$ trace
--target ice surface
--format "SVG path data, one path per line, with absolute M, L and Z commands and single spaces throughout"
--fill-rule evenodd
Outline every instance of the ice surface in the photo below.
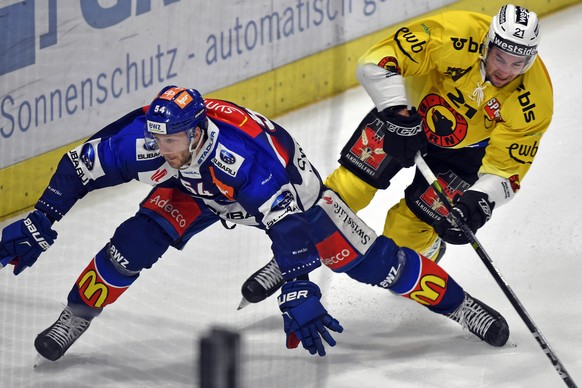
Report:
M 242 331 L 243 339 L 243 383 L 246 388 L 324 387 L 335 388 L 398 387 L 561 387 L 564 383 L 471 247 L 450 247 L 441 265 L 468 291 L 500 311 L 507 318 L 512 331 L 510 344 L 498 350 L 464 334 L 458 325 L 413 303 L 321 268 L 313 277 L 324 290 L 324 304 L 345 326 L 345 332 L 335 335 L 338 345 L 324 358 L 313 357 L 301 349 L 287 351 L 275 297 L 237 312 L 242 281 L 269 259 L 269 241 L 260 231 L 240 226 L 229 232 L 216 224 L 187 245 L 183 252 L 170 251 L 150 270 L 144 271 L 138 281 L 94 322 L 85 334 L 60 361 L 44 363 L 33 369 L 36 353 L 33 347 L 34 337 L 57 318 L 71 286 L 91 258 L 110 237 L 118 224 L 134 213 L 149 187 L 134 183 L 88 195 L 55 227 L 60 234 L 56 244 L 32 268 L 15 278 L 8 268 L 0 272 L 0 387 L 188 387 L 197 386 L 197 342 L 213 324 Z M 581 225 L 582 162 L 579 118 L 582 57 L 576 41 L 582 34 L 582 4 L 542 19 L 541 54 L 552 76 L 555 93 L 555 113 L 552 125 L 544 137 L 529 175 L 522 181 L 522 191 L 512 203 L 496 210 L 493 219 L 479 233 L 480 241 L 574 379 L 582 385 L 582 305 L 578 298 L 582 294 Z M 361 88 L 356 88 L 276 120 L 293 132 L 323 176 L 335 169 L 338 152 L 371 103 Z M 384 211 L 399 198 L 413 171 L 405 171 L 360 214 L 375 230 L 382 230 Z

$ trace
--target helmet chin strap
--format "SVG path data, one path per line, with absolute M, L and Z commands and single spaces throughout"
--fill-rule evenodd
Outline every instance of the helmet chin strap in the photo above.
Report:
M 196 131 L 199 131 L 200 135 L 197 141 L 196 142 L 194 141 L 196 137 L 194 134 L 194 137 L 190 143 L 189 150 L 193 155 L 194 156 L 198 153 L 199 149 L 204 141 L 205 139 L 205 133 L 200 127 L 196 127 Z
M 199 131 L 200 131 L 200 136 L 199 136 L 197 141 L 195 141 L 196 136 L 195 132 L 194 135 L 190 143 L 189 147 L 189 151 L 191 155 L 190 161 L 179 168 L 180 170 L 184 170 L 190 167 L 192 161 L 196 155 L 198 153 L 206 138 L 205 133 L 200 127 L 198 127 L 194 130 Z

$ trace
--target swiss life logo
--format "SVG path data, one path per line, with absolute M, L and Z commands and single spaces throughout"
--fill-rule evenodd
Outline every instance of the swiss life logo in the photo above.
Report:
M 0 68 L 0 76 L 31 65 L 35 64 L 36 60 L 37 27 L 35 19 L 42 23 L 44 31 L 38 36 L 38 49 L 42 50 L 57 44 L 58 28 L 58 15 L 57 0 L 44 0 L 42 14 L 36 14 L 36 0 L 23 0 L 4 7 L 0 9 Z M 104 29 L 116 25 L 133 16 L 137 16 L 151 11 L 152 0 L 117 0 L 114 5 L 107 7 L 101 6 L 98 0 L 79 0 L 78 4 L 84 22 L 91 27 L 97 29 Z M 163 0 L 164 6 L 181 1 L 179 0 Z M 74 2 L 70 2 L 65 6 L 70 7 Z

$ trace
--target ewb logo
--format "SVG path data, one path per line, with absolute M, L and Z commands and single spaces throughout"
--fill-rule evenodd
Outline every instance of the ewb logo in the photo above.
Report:
M 35 19 L 43 26 L 48 26 L 48 30 L 39 36 L 38 46 L 40 50 L 57 44 L 58 19 L 57 6 L 57 0 L 46 0 L 48 4 L 43 4 L 43 13 L 38 15 L 35 0 L 22 0 L 0 9 L 0 66 L 0 76 L 36 63 L 36 34 L 37 26 Z M 87 25 L 96 29 L 104 29 L 118 24 L 132 16 L 132 11 L 135 10 L 135 16 L 150 12 L 152 0 L 118 0 L 114 5 L 107 7 L 101 6 L 98 0 L 80 0 L 79 4 L 82 17 Z M 164 6 L 181 1 L 179 0 L 164 0 Z M 70 7 L 74 2 L 70 2 L 65 6 Z M 135 1 L 135 7 L 131 6 Z

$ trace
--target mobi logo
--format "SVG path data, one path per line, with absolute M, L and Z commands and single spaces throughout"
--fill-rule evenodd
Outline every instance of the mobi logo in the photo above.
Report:
M 58 44 L 57 38 L 59 30 L 57 0 L 36 1 L 32 0 L 2 2 L 11 4 L 0 8 L 0 37 L 0 75 L 6 74 L 24 67 L 36 64 L 36 47 L 42 50 Z M 105 29 L 118 24 L 131 17 L 140 15 L 151 11 L 151 0 L 119 0 L 106 2 L 109 6 L 102 6 L 98 0 L 81 0 L 77 2 L 60 2 L 61 7 L 79 6 L 81 18 L 88 26 L 97 29 Z M 163 0 L 164 5 L 175 3 L 181 0 Z

